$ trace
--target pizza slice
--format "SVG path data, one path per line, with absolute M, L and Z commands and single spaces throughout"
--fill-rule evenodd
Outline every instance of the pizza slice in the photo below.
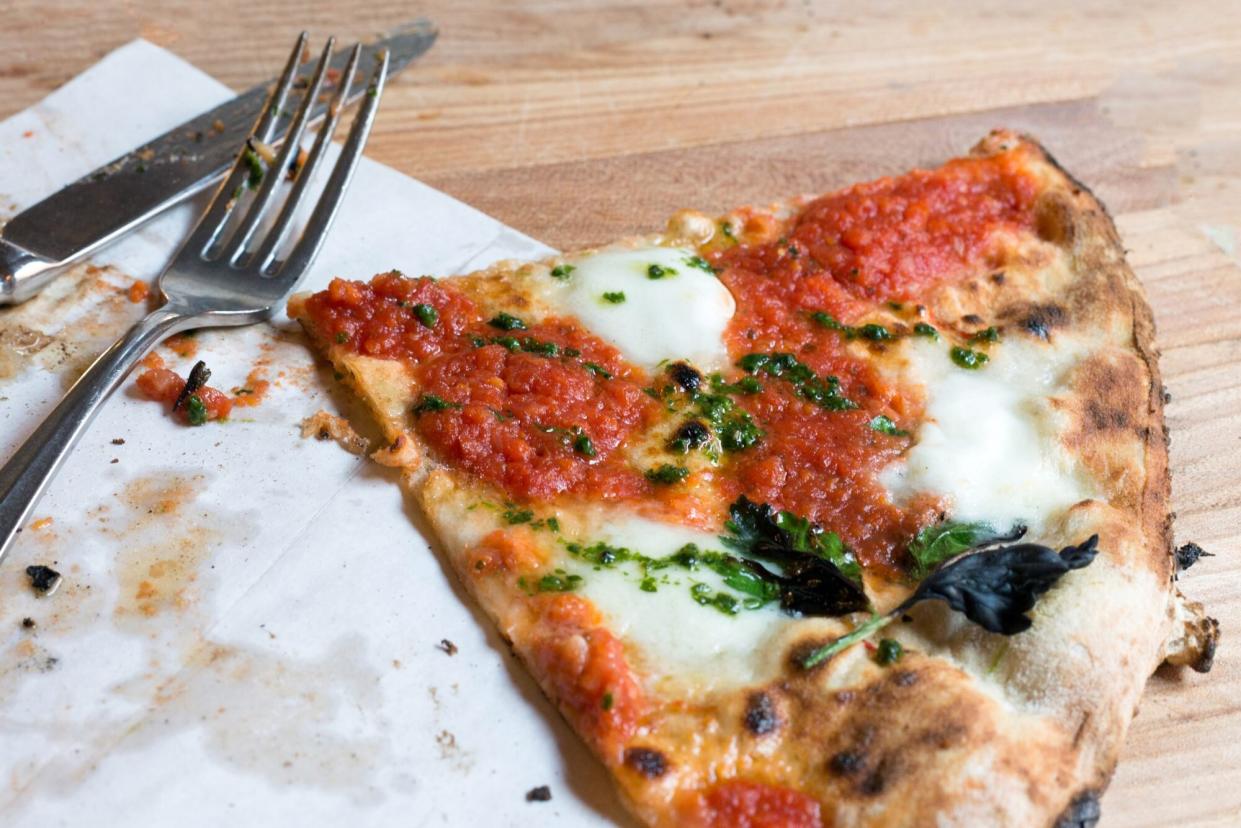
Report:
M 824 195 L 712 217 L 684 210 L 661 233 L 534 263 L 506 262 L 476 274 L 443 280 L 392 272 L 295 297 L 289 310 L 374 413 L 390 443 L 375 459 L 403 468 L 403 484 L 424 510 L 457 574 L 559 709 L 612 773 L 627 805 L 648 825 L 1090 825 L 1146 678 L 1162 661 L 1208 668 L 1217 626 L 1175 589 L 1162 392 L 1149 310 L 1105 209 L 1033 140 L 995 131 L 964 159 Z

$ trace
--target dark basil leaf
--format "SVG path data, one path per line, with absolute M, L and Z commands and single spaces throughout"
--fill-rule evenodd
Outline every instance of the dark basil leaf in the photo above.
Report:
M 1084 542 L 1056 551 L 1048 547 L 1030 543 L 985 548 L 961 555 L 941 565 L 925 579 L 908 599 L 885 615 L 873 617 L 844 636 L 812 651 L 799 660 L 803 668 L 810 669 L 850 646 L 866 638 L 904 614 L 913 606 L 926 600 L 943 600 L 953 609 L 990 632 L 1011 635 L 1026 631 L 1033 624 L 1027 614 L 1041 597 L 1066 573 L 1089 565 L 1097 555 L 1098 535 L 1093 535 Z
M 746 556 L 745 565 L 761 579 L 776 586 L 783 610 L 805 614 L 837 616 L 867 608 L 869 601 L 859 583 L 849 576 L 846 569 L 860 579 L 860 567 L 837 536 L 789 512 L 777 513 L 769 504 L 757 504 L 742 495 L 730 508 L 731 519 L 724 526 L 729 534 L 721 538 L 724 544 Z M 779 574 L 762 565 L 760 560 L 776 564 L 781 568 Z
M 1026 614 L 1035 604 L 1066 572 L 1090 565 L 1097 553 L 1098 535 L 1093 535 L 1083 543 L 1056 551 L 1048 547 L 1031 543 L 1014 544 L 961 556 L 942 565 L 923 581 L 911 596 L 895 610 L 893 614 L 900 614 L 916 604 L 928 600 L 943 600 L 952 608 L 990 632 L 1013 635 L 1027 630 L 1033 622 Z

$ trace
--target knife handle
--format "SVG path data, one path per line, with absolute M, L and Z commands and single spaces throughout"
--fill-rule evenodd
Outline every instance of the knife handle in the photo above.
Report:
M 62 264 L 39 256 L 15 244 L 0 237 L 0 305 L 21 303 L 32 297 L 40 291 L 44 285 L 54 277 Z
M 190 327 L 192 318 L 164 307 L 150 313 L 96 360 L 74 384 L 47 418 L 27 439 L 0 471 L 0 561 L 39 498 L 67 455 L 84 433 L 102 403 L 138 361 L 165 337 Z

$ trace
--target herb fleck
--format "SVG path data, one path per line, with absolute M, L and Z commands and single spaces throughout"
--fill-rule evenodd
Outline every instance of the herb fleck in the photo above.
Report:
M 903 647 L 899 642 L 893 639 L 885 638 L 879 641 L 875 655 L 875 662 L 881 666 L 888 666 L 898 661 L 903 656 Z
M 424 303 L 420 303 L 413 306 L 413 313 L 422 325 L 428 328 L 432 328 L 438 323 L 438 312 L 432 305 Z
M 899 429 L 891 419 L 884 415 L 877 415 L 869 421 L 869 427 L 873 430 L 890 436 L 899 437 L 906 436 L 910 433 L 905 430 Z
M 461 409 L 462 405 L 458 403 L 447 401 L 440 397 L 432 394 L 423 394 L 418 403 L 414 406 L 413 411 L 415 415 L 419 415 L 430 412 L 440 412 L 452 409 Z
M 564 280 L 568 280 L 576 269 L 575 265 L 561 264 L 551 268 L 550 275 L 554 278 Z
M 494 317 L 488 322 L 491 326 L 501 330 L 509 331 L 518 330 L 526 330 L 527 326 L 524 321 L 506 312 L 501 312 Z
M 602 294 L 602 298 L 607 302 L 613 304 L 620 304 L 626 302 L 626 294 L 622 291 L 615 292 L 606 292 Z
M 960 367 L 970 370 L 976 370 L 982 367 L 989 359 L 988 355 L 984 353 L 959 346 L 955 346 L 950 350 L 950 355 L 953 362 Z
M 673 485 L 683 481 L 689 476 L 689 471 L 686 467 L 669 464 L 662 464 L 657 467 L 647 469 L 644 474 L 647 480 L 656 485 Z

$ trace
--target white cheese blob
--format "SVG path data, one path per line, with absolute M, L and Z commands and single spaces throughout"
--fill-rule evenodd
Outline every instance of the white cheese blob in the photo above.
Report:
M 1027 524 L 1034 539 L 1050 520 L 1081 500 L 1098 495 L 1093 485 L 1077 471 L 1072 457 L 1062 446 L 1059 425 L 1048 398 L 1065 391 L 1064 378 L 1077 356 L 1070 344 L 1062 341 L 1056 348 L 1025 341 L 1005 341 L 989 347 L 990 360 L 978 370 L 963 369 L 952 362 L 945 342 L 906 341 L 906 377 L 925 385 L 927 417 L 916 433 L 916 442 L 902 459 L 886 468 L 880 478 L 898 503 L 921 491 L 946 496 L 950 520 L 987 522 L 997 529 L 1007 529 L 1015 523 Z
M 695 601 L 690 589 L 696 584 L 705 584 L 711 594 L 728 590 L 720 576 L 703 565 L 692 571 L 673 565 L 654 572 L 654 592 L 641 589 L 642 572 L 637 563 L 596 569 L 581 561 L 565 563 L 565 568 L 583 577 L 579 592 L 594 603 L 608 620 L 608 627 L 634 649 L 642 670 L 653 681 L 686 682 L 701 690 L 754 682 L 775 673 L 784 649 L 778 639 L 795 621 L 773 602 L 757 609 L 740 609 L 734 616 Z M 661 523 L 632 515 L 609 513 L 592 538 L 655 558 L 668 557 L 690 542 L 705 550 L 727 551 L 716 535 L 685 527 Z
M 547 278 L 543 298 L 559 312 L 576 317 L 584 326 L 619 349 L 628 360 L 652 372 L 663 361 L 687 360 L 703 369 L 725 368 L 730 362 L 722 336 L 735 311 L 735 302 L 728 289 L 710 272 L 689 263 L 696 253 L 688 248 L 656 247 L 610 251 L 564 260 L 574 268 L 565 279 Z

